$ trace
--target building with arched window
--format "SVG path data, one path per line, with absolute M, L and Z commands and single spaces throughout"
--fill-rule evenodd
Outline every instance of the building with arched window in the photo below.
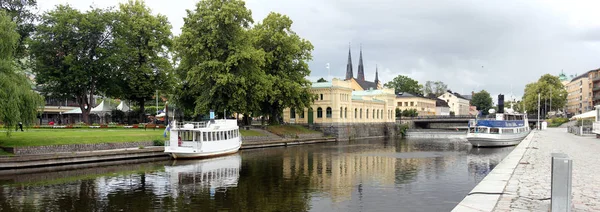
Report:
M 288 108 L 284 109 L 283 119 L 285 123 L 300 124 L 317 124 L 340 123 L 344 124 L 355 123 L 388 123 L 395 122 L 395 106 L 396 96 L 392 89 L 381 89 L 377 90 L 373 89 L 356 91 L 353 87 L 353 82 L 345 80 L 333 79 L 332 82 L 328 82 L 312 83 L 311 92 L 316 95 L 316 99 L 311 106 L 312 112 L 307 107 L 302 111 Z

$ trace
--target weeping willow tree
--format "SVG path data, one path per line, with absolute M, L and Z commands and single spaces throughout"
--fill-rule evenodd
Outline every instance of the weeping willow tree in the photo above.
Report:
M 43 105 L 43 98 L 31 89 L 31 84 L 23 71 L 19 71 L 16 65 L 16 61 L 14 55 L 19 39 L 19 35 L 16 31 L 16 24 L 8 17 L 4 11 L 0 11 L 0 122 L 4 123 L 4 126 L 7 130 L 7 136 L 10 136 L 11 129 L 20 122 L 27 126 L 31 126 L 36 118 L 38 108 Z

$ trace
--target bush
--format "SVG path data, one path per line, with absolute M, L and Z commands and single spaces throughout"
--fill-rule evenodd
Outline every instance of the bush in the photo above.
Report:
M 548 127 L 557 127 L 567 122 L 569 122 L 569 119 L 567 118 L 563 118 L 557 117 L 559 118 L 555 118 L 549 119 L 547 120 L 548 124 Z M 581 124 L 580 121 L 577 123 Z M 590 125 L 592 124 L 587 124 Z M 585 124 L 585 121 L 584 122 Z
M 155 139 L 157 140 L 153 140 L 153 145 L 156 146 L 164 146 L 164 141 L 159 139 Z
M 406 135 L 406 133 L 409 128 L 409 125 L 407 124 L 400 124 L 402 125 L 397 125 L 397 131 L 401 136 L 403 139 Z

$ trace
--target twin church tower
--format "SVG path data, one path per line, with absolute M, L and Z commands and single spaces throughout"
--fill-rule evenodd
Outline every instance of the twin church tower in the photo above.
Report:
M 362 50 L 362 46 L 360 50 L 358 69 L 357 77 L 355 78 L 354 79 L 353 71 L 353 67 L 350 47 L 349 46 L 348 59 L 345 80 L 353 80 L 357 82 L 363 89 L 364 90 L 368 90 L 369 88 L 378 89 L 381 87 L 380 82 L 378 78 L 378 69 L 376 65 L 375 82 L 365 81 L 364 70 L 363 61 Z

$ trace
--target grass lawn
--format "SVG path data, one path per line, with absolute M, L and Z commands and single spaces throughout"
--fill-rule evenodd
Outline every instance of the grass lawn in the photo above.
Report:
M 146 131 L 142 129 L 30 129 L 24 132 L 12 132 L 11 137 L 7 137 L 4 131 L 0 131 L 0 146 L 8 147 L 29 146 L 59 145 L 64 144 L 85 144 L 102 143 L 125 142 L 163 140 L 167 140 L 163 136 L 163 130 L 148 130 Z
M 244 130 L 240 129 L 240 132 L 242 136 L 266 136 L 266 135 L 258 131 L 248 130 Z
M 273 133 L 281 136 L 286 135 L 293 134 L 291 135 L 300 134 L 305 134 L 320 133 L 320 132 L 312 130 L 309 129 L 302 126 L 296 125 L 281 125 L 279 126 L 269 126 L 268 125 L 267 130 Z

